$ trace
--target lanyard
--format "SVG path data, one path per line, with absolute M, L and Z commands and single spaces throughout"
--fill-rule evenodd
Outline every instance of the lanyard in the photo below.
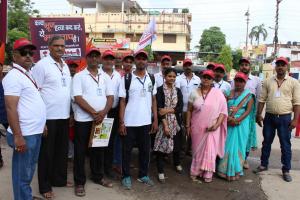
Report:
M 147 77 L 146 74 L 142 83 L 141 79 L 138 77 L 137 76 L 138 81 L 142 84 L 144 90 L 144 85 Z
M 55 63 L 57 67 L 61 73 L 62 77 L 63 75 L 63 67 L 58 66 L 61 64 Z
M 89 75 L 91 76 L 93 80 L 97 83 L 97 84 L 99 88 L 99 79 L 100 75 L 98 73 L 97 78 L 97 79 L 90 73 Z
M 276 80 L 278 88 L 279 90 L 280 88 L 281 87 L 283 83 L 286 79 L 284 79 L 281 83 L 280 85 L 278 80 Z
M 16 67 L 12 67 L 15 69 L 19 71 L 27 77 L 34 85 L 38 90 L 38 87 L 35 81 L 27 74 L 23 72 L 23 71 Z
M 221 83 L 222 84 L 216 83 L 219 85 L 219 89 L 220 89 L 223 83 L 223 79 Z
M 203 100 L 203 104 L 204 104 L 207 97 L 211 90 L 211 86 L 210 89 L 208 91 L 206 95 L 204 95 L 202 87 L 200 88 L 201 90 L 201 92 Z

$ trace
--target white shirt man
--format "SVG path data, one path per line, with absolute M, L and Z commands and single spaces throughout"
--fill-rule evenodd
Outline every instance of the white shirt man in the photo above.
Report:
M 169 55 L 165 55 L 161 57 L 161 64 L 160 69 L 161 71 L 155 74 L 154 73 L 155 81 L 157 88 L 163 85 L 164 81 L 164 77 L 163 72 L 165 68 L 170 67 L 171 67 L 172 61 L 171 57 Z
M 224 94 L 224 92 L 229 90 L 230 92 L 231 88 L 231 85 L 227 82 L 223 80 L 221 80 L 221 81 L 217 83 L 218 82 L 214 82 L 214 87 L 220 89 Z

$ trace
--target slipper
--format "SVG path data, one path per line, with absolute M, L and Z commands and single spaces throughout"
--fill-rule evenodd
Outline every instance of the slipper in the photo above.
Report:
M 48 191 L 50 192 L 43 193 L 42 196 L 47 200 L 52 200 L 54 196 L 52 191 Z
M 257 174 L 264 171 L 267 171 L 269 169 L 266 167 L 260 166 L 255 169 L 257 170 L 253 170 L 253 173 Z
M 113 186 L 113 184 L 112 183 L 107 181 L 103 179 L 102 179 L 98 181 L 94 181 L 94 182 L 103 186 L 103 187 L 112 188 Z
M 212 178 L 204 178 L 204 182 L 207 183 L 211 183 L 212 182 Z
M 79 197 L 82 197 L 86 195 L 85 190 L 83 185 L 79 185 L 75 186 L 75 195 Z
M 66 187 L 74 187 L 74 184 L 71 182 L 67 181 L 65 188 Z

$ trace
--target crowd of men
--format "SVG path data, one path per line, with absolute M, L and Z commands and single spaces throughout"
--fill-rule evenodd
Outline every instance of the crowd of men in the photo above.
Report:
M 96 48 L 88 48 L 85 55 L 87 65 L 85 69 L 76 74 L 78 63 L 71 61 L 64 61 L 65 43 L 64 38 L 60 36 L 53 36 L 48 42 L 50 54 L 33 65 L 33 58 L 36 48 L 29 40 L 22 38 L 15 41 L 13 48 L 13 59 L 12 70 L 4 77 L 0 76 L 3 85 L 0 109 L 1 115 L 1 123 L 7 127 L 7 143 L 13 148 L 12 169 L 12 177 L 14 198 L 18 200 L 40 199 L 32 195 L 30 184 L 38 164 L 38 181 L 40 194 L 46 199 L 51 199 L 55 196 L 51 187 L 74 187 L 76 196 L 85 196 L 86 173 L 85 168 L 87 154 L 89 158 L 90 176 L 92 181 L 105 187 L 114 187 L 111 181 L 118 178 L 114 168 L 121 173 L 121 183 L 127 189 L 132 189 L 131 160 L 132 148 L 137 147 L 139 151 L 139 162 L 138 181 L 151 186 L 155 184 L 148 175 L 151 149 L 151 134 L 155 134 L 158 129 L 158 119 L 156 97 L 157 88 L 164 84 L 164 70 L 172 65 L 172 58 L 166 55 L 161 58 L 161 71 L 153 76 L 147 72 L 148 53 L 142 49 L 133 55 L 125 55 L 122 59 L 122 68 L 114 68 L 116 56 L 113 51 L 107 50 L 102 53 Z M 298 83 L 290 79 L 287 74 L 288 61 L 284 58 L 276 60 L 276 66 L 281 67 L 279 77 L 266 81 L 264 89 L 259 78 L 250 74 L 250 61 L 244 57 L 239 63 L 241 72 L 247 75 L 248 79 L 246 87 L 258 98 L 257 121 L 261 126 L 263 108 L 266 103 L 267 116 L 264 120 L 264 138 L 262 151 L 261 166 L 256 170 L 260 172 L 268 169 L 268 160 L 276 128 L 281 143 L 284 180 L 291 181 L 289 173 L 291 160 L 291 148 L 290 139 L 291 129 L 296 126 L 300 102 L 291 89 Z M 193 73 L 192 68 L 193 62 L 189 59 L 185 59 L 183 63 L 183 73 L 176 77 L 176 86 L 181 90 L 183 98 L 183 128 L 185 124 L 185 118 L 189 96 L 192 91 L 200 86 L 201 82 L 199 76 Z M 106 118 L 115 118 L 108 146 L 104 147 L 88 147 L 91 131 L 94 123 L 99 124 Z M 223 91 L 230 90 L 234 85 L 223 80 L 227 70 L 223 64 L 211 63 L 206 67 L 213 70 L 215 74 L 214 87 Z M 73 164 L 74 183 L 67 182 L 67 175 L 68 157 L 74 157 Z M 182 137 L 187 154 L 190 150 L 190 142 L 182 131 Z M 174 170 L 182 174 L 182 168 L 179 164 Z M 295 116 L 291 122 L 290 115 L 293 111 Z M 270 101 L 275 94 L 277 101 Z M 248 162 L 244 162 L 244 167 L 249 168 Z M 284 92 L 278 92 L 280 87 L 284 88 Z M 0 167 L 4 165 L 0 156 Z M 5 115 L 7 111 L 7 120 L 3 119 Z M 70 132 L 74 133 L 70 141 Z M 133 63 L 136 68 L 132 71 Z M 279 123 L 282 119 L 286 123 Z

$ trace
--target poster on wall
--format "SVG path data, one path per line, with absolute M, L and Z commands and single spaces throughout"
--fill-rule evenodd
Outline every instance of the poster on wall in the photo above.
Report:
M 31 37 L 33 44 L 37 46 L 37 52 L 34 57 L 35 62 L 44 57 L 49 56 L 48 43 L 49 39 L 54 35 L 59 35 L 64 37 L 65 41 L 65 54 L 63 57 L 67 59 L 79 59 L 85 56 L 85 52 L 86 40 L 85 33 L 84 18 L 30 18 L 30 29 Z

